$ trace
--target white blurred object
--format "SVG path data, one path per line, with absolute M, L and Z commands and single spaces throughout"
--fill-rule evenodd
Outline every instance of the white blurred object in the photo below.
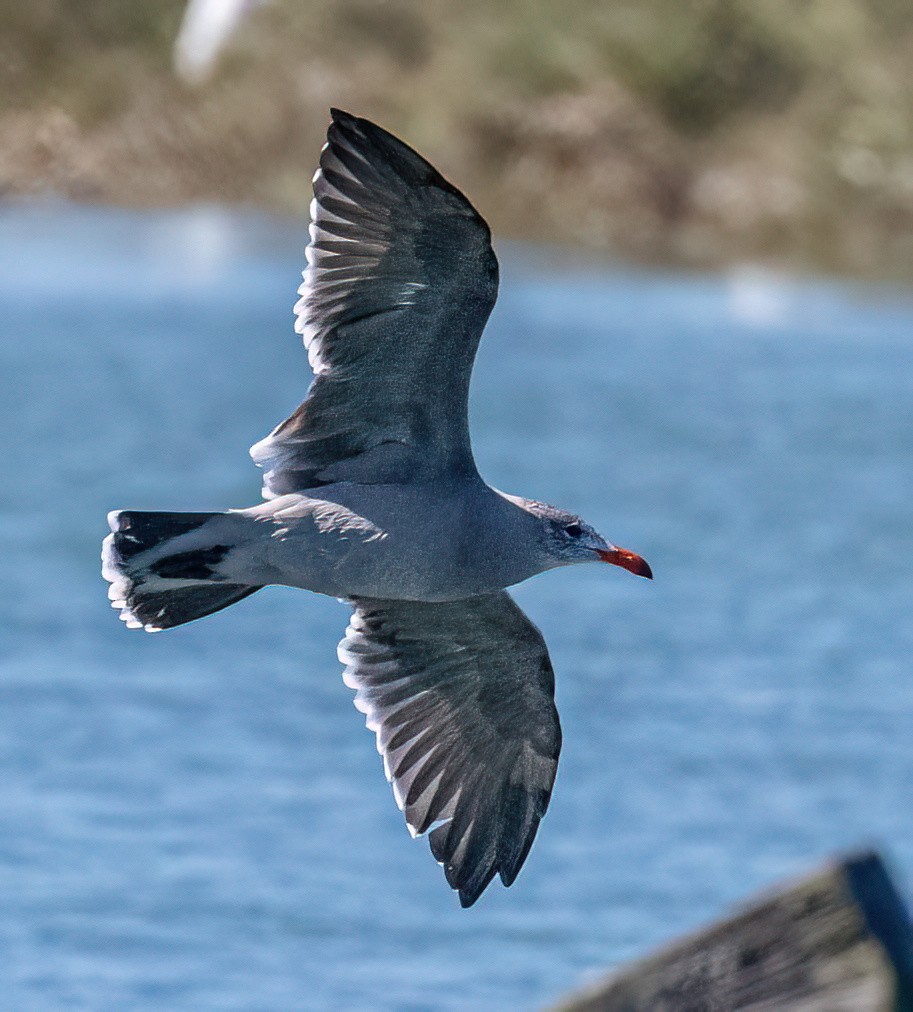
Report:
M 761 328 L 783 324 L 788 318 L 794 302 L 795 288 L 785 275 L 760 266 L 744 264 L 735 266 L 729 273 L 727 280 L 730 313 L 738 322 Z
M 269 0 L 189 0 L 174 47 L 173 58 L 175 72 L 186 82 L 195 86 L 203 83 L 211 74 L 223 49 L 240 24 L 253 8 L 261 5 Z

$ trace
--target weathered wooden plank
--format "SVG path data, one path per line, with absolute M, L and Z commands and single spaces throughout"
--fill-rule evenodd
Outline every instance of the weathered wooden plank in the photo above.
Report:
M 729 918 L 616 971 L 599 984 L 570 997 L 557 1008 L 563 1012 L 809 1012 L 913 1012 L 913 932 L 908 914 L 878 854 L 868 852 L 845 859 L 803 879 L 760 897 Z

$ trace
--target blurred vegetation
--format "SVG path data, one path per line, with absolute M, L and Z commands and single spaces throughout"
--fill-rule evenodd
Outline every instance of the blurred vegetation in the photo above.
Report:
M 0 0 L 0 193 L 10 196 L 52 190 L 78 199 L 159 205 L 188 200 L 240 201 L 284 209 L 303 209 L 331 103 L 377 119 L 421 149 L 466 191 L 500 234 L 581 244 L 639 260 L 711 266 L 745 258 L 787 268 L 808 268 L 911 279 L 913 271 L 913 7 L 911 0 L 522 0 L 444 2 L 440 0 L 280 0 L 257 8 L 230 43 L 210 81 L 194 89 L 173 74 L 171 50 L 184 9 L 182 0 L 145 4 L 105 0 Z

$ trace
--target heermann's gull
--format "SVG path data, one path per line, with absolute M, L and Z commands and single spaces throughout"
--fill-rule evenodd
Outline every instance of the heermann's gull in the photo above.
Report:
M 461 193 L 413 150 L 369 121 L 335 110 L 314 182 L 306 271 L 295 313 L 315 377 L 300 408 L 250 451 L 264 471 L 263 505 L 219 513 L 111 512 L 102 557 L 112 603 L 128 626 L 157 632 L 211 614 L 271 583 L 298 587 L 345 599 L 354 610 L 339 652 L 345 679 L 376 737 L 388 779 L 413 836 L 429 831 L 431 849 L 464 906 L 472 905 L 496 873 L 510 886 L 526 857 L 551 795 L 561 742 L 552 667 L 541 635 L 503 589 L 550 568 L 599 560 L 651 577 L 641 557 L 612 545 L 573 513 L 494 490 L 478 475 L 470 445 L 466 402 L 474 354 L 497 292 L 498 268 L 487 225 Z

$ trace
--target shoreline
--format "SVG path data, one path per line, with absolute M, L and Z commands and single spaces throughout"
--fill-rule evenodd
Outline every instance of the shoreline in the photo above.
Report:
M 97 13 L 92 31 L 63 5 L 52 31 L 24 8 L 0 45 L 0 150 L 0 200 L 50 191 L 68 199 L 131 207 L 166 207 L 206 201 L 289 213 L 307 209 L 312 175 L 333 104 L 373 119 L 423 153 L 470 199 L 498 235 L 511 239 L 562 244 L 634 263 L 711 270 L 746 261 L 780 272 L 813 272 L 907 283 L 913 280 L 913 109 L 913 7 L 888 34 L 868 0 L 847 0 L 858 21 L 817 24 L 810 14 L 779 24 L 756 8 L 739 9 L 738 19 L 649 0 L 636 40 L 622 15 L 575 3 L 579 24 L 570 25 L 547 6 L 521 31 L 523 4 L 512 4 L 502 27 L 476 7 L 425 10 L 391 0 L 382 15 L 364 0 L 343 0 L 331 10 L 278 4 L 255 10 L 207 83 L 188 88 L 171 71 L 171 47 L 184 4 L 166 0 L 158 7 Z

